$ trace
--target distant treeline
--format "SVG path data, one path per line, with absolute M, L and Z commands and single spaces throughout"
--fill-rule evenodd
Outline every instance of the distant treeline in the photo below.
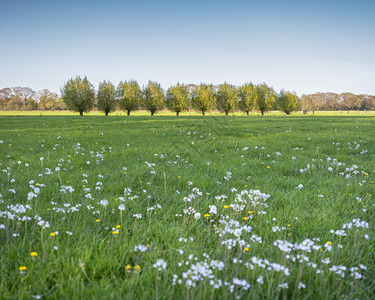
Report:
M 57 94 L 45 89 L 39 91 L 35 91 L 28 87 L 15 87 L 11 88 L 4 88 L 0 90 L 0 110 L 41 110 L 46 111 L 51 110 L 66 110 L 67 108 L 62 98 L 57 95 Z
M 369 95 L 357 95 L 350 93 L 334 94 L 336 93 L 315 93 L 317 94 L 301 95 L 301 106 L 303 110 L 313 111 L 316 110 L 330 111 L 341 110 L 375 110 L 375 96 Z
M 38 110 L 45 111 L 64 110 L 68 109 L 82 113 L 95 109 L 101 110 L 107 114 L 115 109 L 120 109 L 128 112 L 140 109 L 147 109 L 153 114 L 159 110 L 166 109 L 179 113 L 188 109 L 194 109 L 203 113 L 217 109 L 226 113 L 236 110 L 241 110 L 247 113 L 254 111 L 259 111 L 263 113 L 269 110 L 280 110 L 288 114 L 297 110 L 311 111 L 320 110 L 332 111 L 339 110 L 375 110 L 375 96 L 369 95 L 357 95 L 350 93 L 337 94 L 333 93 L 320 93 L 304 95 L 299 99 L 294 93 L 282 90 L 278 93 L 264 83 L 256 85 L 248 83 L 238 87 L 225 83 L 220 85 L 204 84 L 178 84 L 170 87 L 167 91 L 163 90 L 157 82 L 149 82 L 147 86 L 141 88 L 135 80 L 120 82 L 116 88 L 112 83 L 105 81 L 99 84 L 99 89 L 95 90 L 92 84 L 85 78 L 76 77 L 69 80 L 61 89 L 61 97 L 47 89 L 35 91 L 28 87 L 17 87 L 0 89 L 0 110 Z M 79 90 L 85 85 L 86 98 L 81 102 L 78 95 L 83 95 Z M 73 94 L 67 95 L 67 91 L 74 86 L 77 88 Z

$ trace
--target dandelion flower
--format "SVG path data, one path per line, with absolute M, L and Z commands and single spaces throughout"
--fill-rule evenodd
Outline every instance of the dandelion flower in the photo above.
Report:
M 194 214 L 194 218 L 197 220 L 201 218 L 201 214 L 197 212 L 197 213 Z
M 21 266 L 20 265 L 19 270 L 21 273 L 22 274 L 24 274 L 27 269 L 27 267 L 25 266 Z
M 122 204 L 120 205 L 119 205 L 118 209 L 121 211 L 125 210 L 125 206 L 126 205 Z
M 210 209 L 209 213 L 212 214 L 217 214 L 217 207 L 214 205 L 210 205 L 210 207 L 209 205 Z
M 211 215 L 209 214 L 205 214 L 204 217 L 207 218 Z
M 138 265 L 137 265 L 133 268 L 137 271 L 140 271 L 141 269 L 142 268 Z
M 125 268 L 125 269 L 129 271 L 131 268 L 131 266 L 130 265 L 126 265 Z
M 37 257 L 38 255 L 38 253 L 36 252 L 31 252 L 30 256 L 31 255 L 33 257 Z
M 236 230 L 235 228 L 234 234 L 236 237 L 240 237 L 242 232 L 242 230 L 237 228 Z

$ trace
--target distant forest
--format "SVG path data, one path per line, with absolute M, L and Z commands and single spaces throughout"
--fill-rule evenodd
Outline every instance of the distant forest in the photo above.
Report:
M 14 87 L 12 88 L 4 88 L 0 90 L 0 110 L 41 110 L 45 111 L 50 110 L 65 110 L 67 109 L 63 99 L 56 94 L 46 89 L 41 90 L 37 92 L 28 87 Z
M 28 87 L 0 88 L 0 110 L 39 110 L 43 111 L 62 110 L 68 110 L 62 98 L 57 94 L 45 89 L 39 91 L 35 91 Z M 371 95 L 357 95 L 350 93 L 345 93 L 339 94 L 327 92 L 328 93 L 319 93 L 303 95 L 300 98 L 301 102 L 300 109 L 310 111 L 324 111 L 347 110 L 375 110 L 375 96 Z M 188 85 L 192 87 L 196 85 Z
M 313 111 L 315 110 L 320 111 L 351 110 L 375 110 L 375 96 L 369 95 L 357 95 L 350 93 L 344 93 L 340 94 L 332 93 L 326 92 L 328 93 L 318 93 L 306 95 L 301 95 L 301 109 L 309 111 Z

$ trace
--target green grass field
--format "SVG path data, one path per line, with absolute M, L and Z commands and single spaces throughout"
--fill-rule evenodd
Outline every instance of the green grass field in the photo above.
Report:
M 279 115 L 253 116 L 213 114 L 205 117 L 186 113 L 179 117 L 163 114 L 151 117 L 137 113 L 130 117 L 114 115 L 107 117 L 94 113 L 83 117 L 39 114 L 29 116 L 2 112 L 0 118 L 0 185 L 0 298 L 9 299 L 269 299 L 375 299 L 375 281 L 374 227 L 375 197 L 375 118 L 373 112 L 365 117 L 352 112 L 348 115 Z

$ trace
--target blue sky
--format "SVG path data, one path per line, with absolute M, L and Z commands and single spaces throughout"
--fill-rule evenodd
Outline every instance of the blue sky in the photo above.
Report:
M 238 1 L 176 1 L 66 1 L 34 1 L 0 0 L 0 39 L 0 87 L 28 86 L 36 90 L 47 88 L 55 92 L 71 77 L 78 75 L 85 76 L 97 87 L 99 82 L 105 79 L 117 84 L 121 80 L 136 79 L 142 86 L 149 80 L 159 81 L 165 89 L 176 82 L 193 83 L 204 82 L 218 84 L 226 81 L 238 85 L 248 82 L 258 83 L 265 82 L 277 90 L 284 89 L 296 91 L 298 95 L 317 92 L 346 92 L 375 94 L 375 1 L 301 1 Z

